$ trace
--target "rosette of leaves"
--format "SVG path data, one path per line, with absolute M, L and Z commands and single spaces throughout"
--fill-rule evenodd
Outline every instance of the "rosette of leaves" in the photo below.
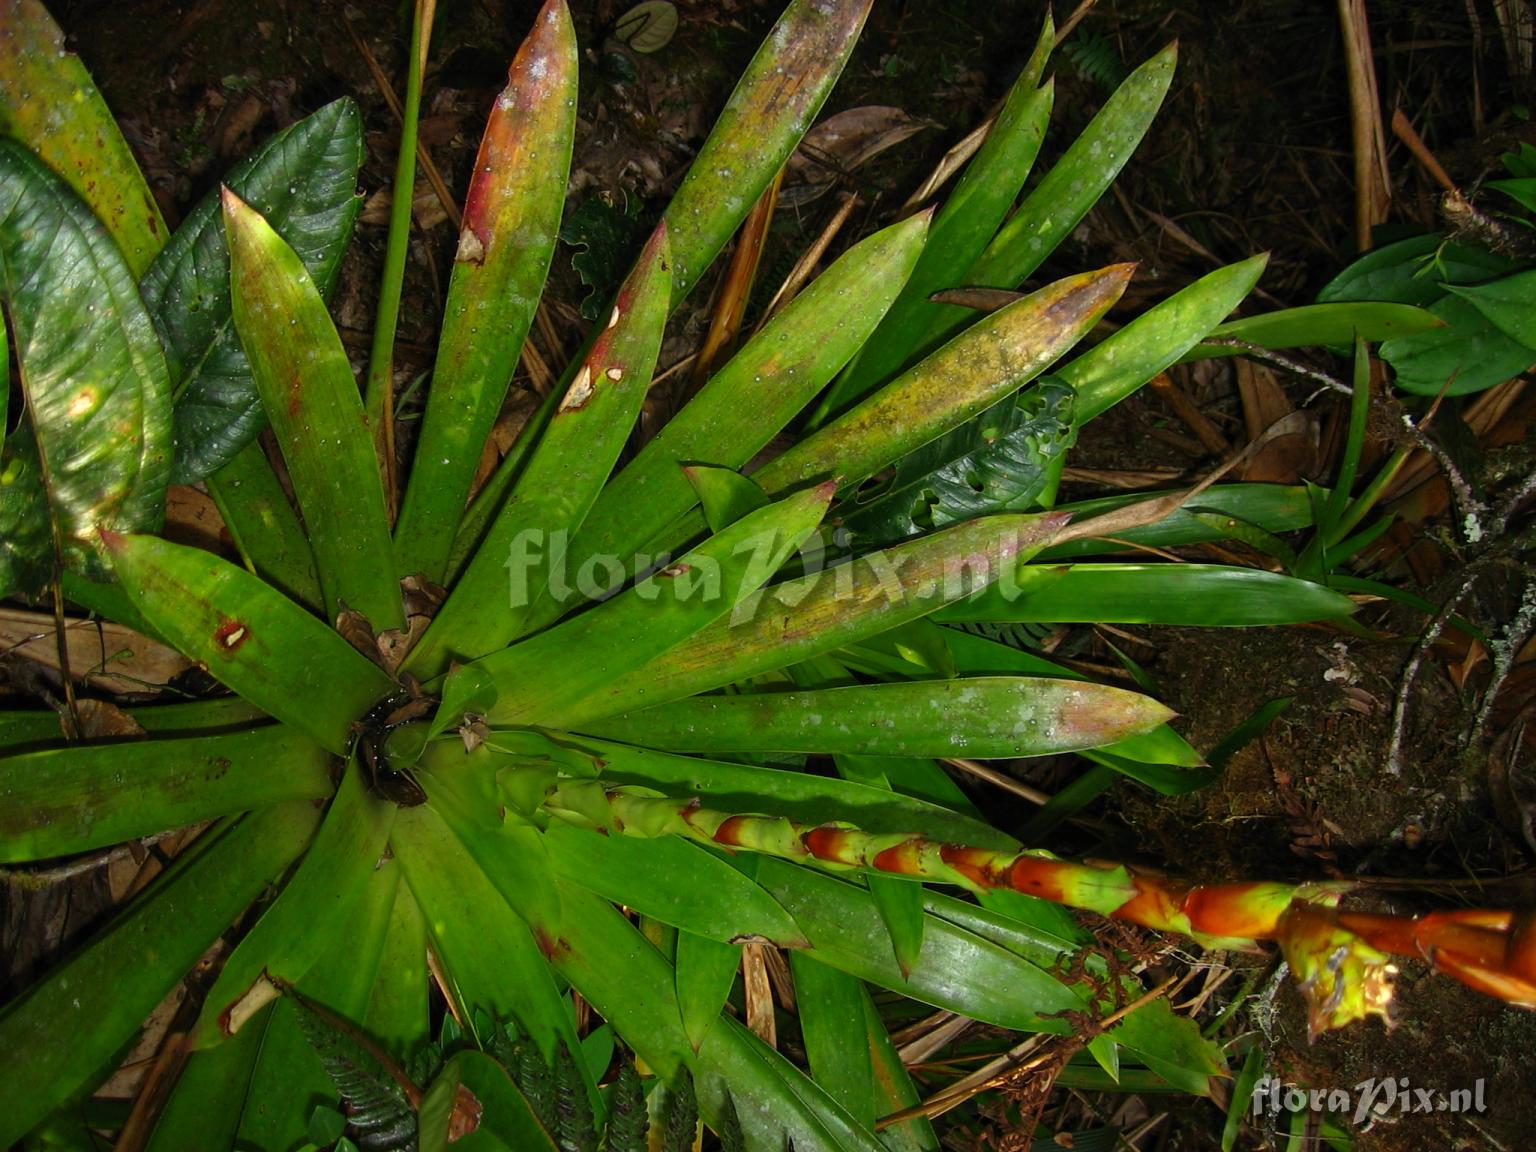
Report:
M 1086 751 L 1117 772 L 1173 792 L 1192 786 L 1200 760 L 1148 697 L 1086 682 L 1034 655 L 954 630 L 941 621 L 1171 618 L 1234 625 L 1332 617 L 1351 608 L 1336 592 L 1265 572 L 1076 562 L 1100 545 L 1063 536 L 1073 512 L 1047 510 L 1072 431 L 1185 353 L 1249 291 L 1262 259 L 1216 271 L 1082 353 L 1071 352 L 1119 297 L 1131 269 L 1115 266 L 1047 283 L 988 316 L 929 302 L 932 291 L 965 283 L 1018 288 L 1110 183 L 1150 121 L 1173 73 L 1172 48 L 1143 64 L 1015 209 L 1048 120 L 1050 24 L 983 147 L 941 209 L 899 221 L 855 244 L 765 325 L 633 459 L 621 458 L 653 373 L 666 319 L 702 277 L 825 101 L 867 14 L 861 0 L 794 0 L 753 61 L 651 239 L 556 389 L 487 485 L 471 500 L 474 470 L 504 397 L 552 257 L 574 131 L 577 46 L 564 4 L 550 0 L 512 64 L 474 165 L 415 460 L 393 525 L 369 415 L 323 300 L 352 220 L 358 114 L 346 101 L 316 113 L 261 150 L 167 240 L 123 206 L 148 195 L 133 167 L 110 180 L 70 180 L 92 138 L 117 136 L 97 100 L 64 133 L 27 122 L 12 78 L 0 90 L 15 141 L 0 145 L 0 257 L 27 412 L 7 449 L 5 515 L 35 527 L 7 536 L 6 592 L 32 592 L 56 574 L 60 595 L 184 652 L 233 695 L 132 710 L 144 738 L 61 744 L 53 713 L 9 713 L 0 722 L 0 851 L 13 871 L 194 825 L 202 831 L 112 922 L 0 1012 L 0 1142 L 86 1148 L 99 1128 L 138 1148 L 298 1147 L 341 1096 L 295 1005 L 316 1004 L 397 1063 L 422 1050 L 442 1007 L 484 1048 L 483 1020 L 509 1020 L 546 1064 L 568 1053 L 597 1130 L 616 1123 L 601 1036 L 622 1039 L 666 1090 L 695 1090 L 700 1114 L 718 1132 L 737 1115 L 746 1148 L 937 1149 L 935 1129 L 919 1114 L 876 1131 L 877 1119 L 914 1106 L 919 1096 L 890 1039 L 891 1003 L 944 1008 L 1004 1028 L 1057 1033 L 1130 1004 L 1143 990 L 1097 955 L 1075 919 L 996 880 L 1051 868 L 983 820 L 937 759 Z M 1087 1044 L 1078 1069 L 1199 1094 L 1224 1061 L 1193 1023 L 1152 999 Z M 413 1101 L 421 1144 L 529 1148 L 506 1085 L 466 1057 L 461 1085 L 475 1103 Z M 88 1099 L 149 1015 L 207 957 L 206 987 L 126 1117 Z M 744 1025 L 743 949 L 787 949 L 805 1061 L 793 1063 Z M 166 474 L 206 478 L 241 562 L 153 536 Z M 1204 498 L 1281 530 L 1305 516 L 1305 494 L 1227 489 Z M 1089 868 L 1057 896 L 1097 909 L 1138 889 L 1122 868 L 1104 885 Z M 28 91 L 62 68 L 76 91 L 90 81 L 56 46 L 25 58 Z M 1116 533 L 1198 539 L 1211 521 L 1174 515 Z M 742 472 L 775 435 L 809 412 L 796 445 L 749 474 Z M 69 410 L 87 387 L 123 402 L 108 418 Z M 1226 921 L 1172 917 L 1156 924 L 1227 939 Z M 17 0 L 30 37 L 57 34 L 35 3 Z M 866 480 L 894 477 L 876 527 Z M 976 902 L 923 886 L 924 876 L 972 888 Z M 784 768 L 785 757 L 821 756 L 831 773 Z M 253 437 L 266 425 L 287 484 Z M 576 998 L 602 1025 L 577 1031 Z

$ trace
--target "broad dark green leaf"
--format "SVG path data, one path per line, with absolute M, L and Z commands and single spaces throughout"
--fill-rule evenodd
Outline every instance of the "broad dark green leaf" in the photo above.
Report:
M 362 1134 L 400 1140 L 385 1146 L 403 1147 L 415 1137 L 418 1129 L 417 1114 L 402 1088 L 358 1038 L 302 1003 L 295 1003 L 294 1015 L 301 1032 L 315 1050 L 348 1110 L 350 1126 Z M 363 1146 L 380 1147 L 375 1142 Z
M 1470 303 L 1503 334 L 1529 348 L 1536 348 L 1536 269 L 1476 285 L 1447 285 L 1449 291 Z
M 314 799 L 330 794 L 329 755 L 300 732 L 280 724 L 247 731 L 196 738 L 127 741 L 115 744 L 47 749 L 0 759 L 0 862 L 13 862 L 67 855 L 284 801 Z
M 421 913 L 409 888 L 402 880 L 397 885 L 387 930 L 364 1022 L 370 1035 L 379 1040 L 391 1054 L 401 1060 L 427 1040 L 429 1032 L 429 977 L 426 965 L 426 932 Z M 391 870 L 398 875 L 401 869 L 396 867 Z
M 420 572 L 433 582 L 444 583 L 448 559 L 482 449 L 504 400 L 551 261 L 564 198 L 576 118 L 577 48 L 568 10 L 559 2 L 546 5 L 510 66 L 507 85 L 494 103 L 476 158 L 444 312 L 444 320 L 412 473 L 394 535 L 401 576 Z
M 1050 467 L 1075 441 L 1073 389 L 1049 379 L 1013 397 L 1007 397 L 977 417 L 897 461 L 890 479 L 840 506 L 842 529 L 853 547 L 881 545 L 992 512 L 1029 510 L 1047 485 Z
M 136 607 L 175 648 L 204 664 L 210 673 L 255 705 L 306 734 L 333 753 L 344 754 L 352 738 L 352 723 L 396 688 L 394 681 L 330 628 L 254 576 L 209 553 L 150 537 L 108 536 L 115 570 Z
M 1322 585 L 1256 569 L 1194 564 L 1104 564 L 1073 564 L 1062 578 L 1039 590 L 1010 600 L 995 588 L 965 602 L 939 610 L 933 617 L 942 622 L 1000 621 L 1151 623 L 1205 627 L 1289 624 L 1348 616 L 1356 607 L 1349 598 Z
M 266 421 L 249 365 L 232 323 L 229 254 L 220 217 L 219 192 L 215 188 L 190 212 L 144 275 L 140 288 L 170 356 L 175 383 L 173 482 L 190 484 L 218 470 L 256 436 Z M 227 174 L 223 183 L 263 215 L 299 258 L 324 296 L 332 291 L 361 201 L 355 191 L 363 153 L 361 114 L 349 97 L 328 104 L 274 136 Z
M 158 205 L 109 109 L 79 58 L 65 48 L 65 36 L 39 0 L 10 0 L 3 13 L 4 35 L 0 35 L 0 134 L 17 138 L 63 178 L 103 224 L 136 280 L 165 242 L 166 230 Z
M 129 531 L 157 529 L 161 523 L 170 452 L 170 408 L 167 371 L 155 330 L 139 297 L 131 269 L 91 210 L 51 171 L 14 141 L 0 139 L 0 294 L 8 316 L 26 404 L 19 427 L 6 440 L 0 462 L 0 595 L 38 592 L 51 571 L 55 526 L 66 564 L 78 570 L 101 573 L 97 527 Z
M 0 1018 L 0 1146 L 8 1147 L 95 1075 L 240 912 L 302 851 L 319 817 L 307 801 L 278 805 L 243 818 L 232 828 L 211 831 L 177 859 L 174 867 L 99 936 L 10 1004 Z
M 345 607 L 364 614 L 375 630 L 403 628 L 404 618 L 378 464 L 349 360 L 317 289 L 299 257 L 255 210 L 226 188 L 223 193 L 224 230 L 231 251 L 231 311 L 264 409 L 284 459 L 315 557 L 328 620 L 335 621 Z
M 1430 311 L 1446 323 L 1447 327 L 1382 343 L 1378 354 L 1393 367 L 1395 384 L 1405 391 L 1423 396 L 1462 395 L 1487 389 L 1522 372 L 1536 362 L 1536 352 L 1504 333 L 1470 301 L 1450 294 L 1431 306 Z
M 1445 295 L 1445 285 L 1478 283 L 1514 271 L 1517 266 L 1508 259 L 1480 248 L 1447 243 L 1439 235 L 1425 235 L 1390 244 L 1365 254 L 1342 271 L 1318 293 L 1318 303 L 1353 301 L 1384 301 L 1430 307 Z
M 519 1086 L 495 1060 L 481 1052 L 466 1049 L 453 1057 L 460 1083 L 472 1093 L 482 1107 L 479 1128 L 454 1143 L 455 1152 L 495 1152 L 485 1143 L 484 1136 L 492 1135 L 513 1152 L 557 1152 L 557 1146 Z
M 233 1148 L 251 1077 L 274 1005 L 269 1005 L 242 1031 L 220 1047 L 191 1054 L 156 1122 L 148 1144 L 148 1152 L 178 1152 L 193 1147 Z

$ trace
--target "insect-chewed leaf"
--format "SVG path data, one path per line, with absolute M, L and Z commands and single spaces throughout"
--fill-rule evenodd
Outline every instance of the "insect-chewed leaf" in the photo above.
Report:
M 65 36 L 39 0 L 8 0 L 0 16 L 5 32 L 0 37 L 0 134 L 16 138 L 32 150 L 88 204 L 115 242 L 135 279 L 144 272 L 167 238 L 160 210 L 112 115 L 80 59 L 65 48 Z
M 392 679 L 343 640 L 336 632 L 249 573 L 209 553 L 146 536 L 107 535 L 107 544 L 116 572 L 135 605 L 157 631 L 181 651 L 205 664 L 210 673 L 254 704 L 306 734 L 336 755 L 347 751 L 354 722 L 396 687 Z
M 233 316 L 262 404 L 284 457 L 316 561 L 328 619 L 335 620 L 344 607 L 363 613 L 377 631 L 405 625 L 380 475 L 356 382 L 345 351 L 317 288 L 297 254 L 254 209 L 227 188 L 223 192 L 224 225 L 231 258 L 231 299 Z
M 20 427 L 6 439 L 0 462 L 0 595 L 38 592 L 51 569 L 55 525 L 67 565 L 99 574 L 97 527 L 150 531 L 160 526 L 169 464 L 170 407 L 166 366 L 154 328 L 137 292 L 132 271 L 91 211 L 53 172 L 13 141 L 0 140 L 0 289 L 10 321 L 26 406 Z
M 142 278 L 141 290 L 170 355 L 176 380 L 174 483 L 193 483 L 218 470 L 257 435 L 266 420 L 249 364 L 232 324 L 228 252 L 220 216 L 219 193 L 214 189 L 191 211 Z M 323 295 L 330 294 L 361 203 L 355 187 L 363 153 L 361 116 L 355 102 L 345 97 L 323 107 L 274 136 L 227 174 L 223 183 L 258 210 L 297 254 Z

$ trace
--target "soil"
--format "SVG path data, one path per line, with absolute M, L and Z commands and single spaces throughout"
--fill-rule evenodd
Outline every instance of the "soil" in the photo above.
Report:
M 1490 780 L 1488 748 L 1519 716 L 1534 677 L 1515 678 L 1485 738 L 1462 747 L 1488 677 L 1486 660 L 1455 682 L 1465 649 L 1430 652 L 1409 690 L 1401 773 L 1387 768 L 1395 702 L 1424 617 L 1375 607 L 1362 614 L 1363 636 L 1322 629 L 1215 630 L 1139 628 L 1113 640 L 1147 669 L 1196 748 L 1208 749 L 1270 699 L 1294 697 L 1292 705 L 1206 789 L 1177 799 L 1122 785 L 1098 813 L 1119 848 L 1192 877 L 1363 878 L 1367 904 L 1407 909 L 1449 902 L 1531 906 L 1531 845 L 1512 818 L 1507 781 L 1532 768 L 1530 740 L 1507 748 L 1508 776 Z M 1219 264 L 1269 249 L 1265 305 L 1306 303 L 1354 251 L 1348 95 L 1333 6 L 1270 2 L 1183 5 L 1103 0 L 1057 56 L 1057 116 L 1047 154 L 1082 126 L 1118 76 L 1175 35 L 1181 42 L 1180 74 L 1158 125 L 1115 190 L 1042 271 L 1041 279 L 1126 258 L 1141 261 L 1125 316 Z M 173 225 L 252 143 L 322 103 L 348 93 L 361 101 L 369 131 L 362 189 L 372 198 L 392 180 L 394 125 L 345 22 L 347 16 L 389 77 L 400 76 L 409 5 L 372 1 L 56 0 L 52 8 L 123 122 Z M 1310 1043 L 1291 988 L 1240 1013 L 1225 1034 L 1262 1044 L 1272 1071 L 1303 1087 L 1351 1087 L 1373 1075 L 1451 1091 L 1485 1080 L 1485 1114 L 1409 1114 L 1357 1134 L 1356 1149 L 1529 1148 L 1528 1101 L 1536 1098 L 1536 1018 L 1405 964 L 1395 1030 L 1373 1021 Z M 641 219 L 659 209 L 779 5 L 738 0 L 684 0 L 676 39 L 653 57 L 630 53 L 600 35 L 627 5 L 574 3 L 585 59 L 572 207 L 595 195 Z M 1044 9 L 1037 3 L 877 2 L 866 35 L 827 111 L 893 104 L 924 125 L 914 137 L 837 181 L 863 198 L 847 240 L 887 218 L 918 180 L 1000 97 L 1030 49 Z M 1413 111 L 1456 178 L 1474 183 L 1527 124 L 1511 112 L 1530 82 L 1507 72 L 1491 23 L 1474 34 L 1461 5 L 1372 4 L 1382 92 Z M 452 187 L 462 189 L 484 115 L 537 5 L 517 0 L 446 0 L 440 4 L 422 136 Z M 1192 477 L 1211 459 L 1159 397 L 1148 393 L 1093 424 L 1071 463 L 1084 470 L 1068 497 L 1088 494 L 1123 472 Z M 408 273 L 398 369 L 402 385 L 427 368 L 455 232 L 427 202 Z M 367 209 L 337 298 L 339 320 L 358 349 L 365 349 L 384 234 L 382 211 Z M 1176 378 L 1231 444 L 1243 442 L 1245 412 L 1235 373 L 1226 366 Z M 1461 561 L 1442 522 L 1415 529 L 1431 559 L 1384 569 L 1438 604 Z M 774 283 L 832 212 L 834 194 L 781 211 L 763 278 Z M 1207 1102 L 1179 1104 L 1162 1148 L 1216 1148 L 1225 1117 Z M 1393 148 L 1400 217 L 1424 226 L 1430 198 L 1421 172 Z M 1464 610 L 1495 630 L 1512 612 L 1509 586 L 1478 587 Z M 663 354 L 679 359 L 708 321 L 704 291 Z M 553 297 L 574 302 L 585 293 L 562 247 Z M 569 352 L 582 324 L 570 307 L 555 309 L 555 334 Z M 1078 633 L 1071 642 L 1084 658 L 1113 664 L 1102 637 Z M 1282 376 L 1279 393 L 1299 407 L 1312 386 Z M 1328 480 L 1325 453 L 1288 479 Z M 1263 976 L 1265 957 L 1230 960 Z M 1238 1147 L 1257 1147 L 1266 1136 L 1249 1128 Z

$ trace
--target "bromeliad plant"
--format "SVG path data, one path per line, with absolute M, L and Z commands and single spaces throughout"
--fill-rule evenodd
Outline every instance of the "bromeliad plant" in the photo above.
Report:
M 1143 992 L 1057 903 L 1231 947 L 1278 939 L 1322 1029 L 1386 1010 L 1390 952 L 1410 953 L 1510 1001 L 1534 999 L 1527 919 L 1491 911 L 1402 919 L 1339 911 L 1340 885 L 1187 884 L 1028 850 L 983 821 L 936 760 L 1082 751 L 1117 772 L 1178 792 L 1200 761 L 1146 696 L 1077 679 L 1038 656 L 949 626 L 969 621 L 1146 620 L 1244 626 L 1340 616 L 1352 607 L 1337 591 L 1280 575 L 1208 566 L 1074 562 L 1126 539 L 1193 540 L 1216 530 L 1173 500 L 1049 511 L 1062 456 L 1078 427 L 1190 351 L 1253 287 L 1261 258 L 1215 272 L 1072 359 L 1063 359 L 1117 300 L 1131 269 L 1116 266 L 1055 281 L 983 318 L 927 298 L 959 283 L 1012 289 L 1032 274 L 1114 178 L 1157 109 L 1174 67 L 1171 47 L 1132 74 L 1079 140 L 1015 208 L 1050 114 L 1050 25 L 981 149 L 940 211 L 905 218 L 852 247 L 761 329 L 633 460 L 619 462 L 653 373 L 664 325 L 766 187 L 826 98 L 866 15 L 860 0 L 794 0 L 754 61 L 610 308 L 499 471 L 472 501 L 474 469 L 503 400 L 552 256 L 575 125 L 576 44 L 563 3 L 546 4 L 490 116 L 464 210 L 436 365 L 398 521 L 391 527 L 388 342 L 397 294 L 387 289 L 367 396 L 361 396 L 323 301 L 352 222 L 361 132 L 349 101 L 326 107 L 264 147 L 168 239 L 135 168 L 87 169 L 82 140 L 122 141 L 41 8 L 20 0 L 1 46 L 0 259 L 26 408 L 0 473 L 0 585 L 74 601 L 182 651 L 235 695 L 133 710 L 147 738 L 54 746 L 55 714 L 8 714 L 0 724 L 0 848 L 9 866 L 88 852 L 190 825 L 204 830 L 106 929 L 0 1014 L 0 1142 L 88 1147 L 87 1127 L 120 1130 L 128 1147 L 294 1147 L 334 1136 L 335 1087 L 305 1035 L 299 1004 L 317 1004 L 397 1062 L 428 1042 L 432 991 L 479 1042 L 510 1024 L 548 1061 L 572 1053 L 598 1128 L 608 1114 L 601 1082 L 617 1035 L 659 1083 L 695 1085 L 702 1117 L 718 1130 L 734 1112 L 750 1149 L 938 1148 L 920 1112 L 876 1132 L 877 1120 L 918 1104 L 872 987 L 1012 1029 L 1061 1033 L 1134 1002 Z M 537 1112 L 493 1061 L 462 1061 L 464 1095 L 426 1107 L 399 1146 L 555 1147 Z M 1224 1067 L 1219 1048 L 1153 998 L 1085 1046 L 1104 1070 L 1198 1093 Z M 131 1115 L 105 1118 L 85 1101 L 148 1015 L 235 925 L 193 1021 L 167 1039 Z M 782 1058 L 728 1008 L 744 947 L 788 949 L 807 1067 Z M 207 484 L 235 541 L 239 563 L 156 537 L 168 476 Z M 1307 521 L 1306 494 L 1238 486 L 1203 492 L 1200 506 L 1282 530 Z M 411 188 L 411 127 L 428 27 L 418 11 L 399 189 Z M 771 438 L 814 405 L 796 445 L 744 476 Z M 83 93 L 51 104 L 51 123 L 21 89 Z M 266 426 L 282 460 L 286 489 L 254 436 Z M 802 770 L 807 755 L 829 756 L 834 776 Z M 578 1031 L 577 999 L 606 1023 Z M 968 889 L 965 901 L 917 881 Z

